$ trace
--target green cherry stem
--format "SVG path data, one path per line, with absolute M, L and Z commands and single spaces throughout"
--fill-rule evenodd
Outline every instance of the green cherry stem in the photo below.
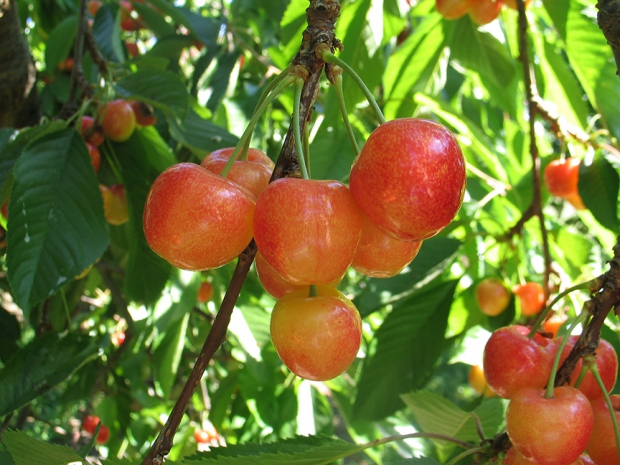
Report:
M 254 112 L 252 117 L 223 170 L 219 175 L 226 178 L 230 170 L 240 151 L 244 148 L 246 143 L 249 143 L 250 138 L 257 123 L 268 107 L 279 94 L 288 86 L 294 83 L 296 78 L 294 75 L 288 74 L 280 80 L 270 93 L 264 98 L 259 106 Z
M 548 314 L 555 304 L 562 298 L 568 294 L 576 290 L 583 289 L 589 289 L 592 285 L 594 280 L 593 280 L 578 284 L 565 290 L 556 296 L 551 302 L 538 317 L 531 330 L 528 334 L 528 338 L 533 339 L 539 329 L 542 325 Z
M 386 120 L 374 97 L 360 76 L 356 73 L 354 69 L 344 61 L 337 57 L 326 48 L 325 47 L 322 51 L 321 57 L 325 62 L 334 64 L 339 66 L 349 74 L 349 75 L 360 88 L 374 111 L 381 124 L 385 123 Z
M 465 451 L 461 453 L 445 464 L 448 465 L 453 465 L 457 463 L 462 459 L 466 457 L 486 450 L 486 447 L 485 447 L 479 446 L 481 447 L 475 447 Z
M 545 398 L 550 399 L 554 397 L 554 382 L 559 365 L 563 350 L 569 340 L 569 336 L 573 329 L 579 324 L 587 318 L 588 314 L 586 311 L 582 311 L 580 315 L 574 320 L 568 329 L 567 334 L 561 338 L 562 340 L 557 350 L 551 372 L 548 381 L 545 393 Z
M 317 288 L 315 284 L 311 284 L 309 287 L 309 297 L 314 297 L 318 296 L 318 292 Z
M 356 156 L 359 152 L 359 148 L 356 140 L 354 134 L 352 126 L 349 119 L 344 96 L 342 82 L 342 69 L 338 67 L 338 69 L 334 69 L 334 89 L 335 89 L 339 105 L 344 124 L 351 143 L 355 151 Z
M 611 399 L 598 370 L 595 359 L 595 357 L 590 355 L 583 358 L 584 365 L 587 366 L 592 373 L 598 384 L 605 399 L 611 418 L 613 426 L 618 456 L 618 461 L 620 464 L 620 432 L 617 420 Z
M 298 161 L 303 179 L 310 179 L 307 167 L 306 158 L 307 160 L 306 154 L 304 154 L 304 149 L 302 137 L 300 115 L 301 99 L 304 82 L 303 78 L 297 77 L 295 80 L 295 88 L 294 105 L 293 120 L 294 140 L 295 148 L 297 155 Z

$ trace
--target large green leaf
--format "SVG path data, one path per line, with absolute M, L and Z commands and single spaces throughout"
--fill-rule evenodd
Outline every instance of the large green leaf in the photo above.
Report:
M 45 51 L 45 61 L 48 72 L 55 70 L 57 65 L 67 58 L 73 46 L 74 39 L 77 32 L 78 20 L 78 16 L 68 16 L 52 30 L 46 44 Z
M 175 382 L 184 347 L 186 333 L 191 310 L 188 310 L 184 317 L 174 323 L 167 328 L 164 339 L 158 347 L 153 356 L 153 361 L 157 380 L 166 397 L 170 396 Z
M 404 406 L 398 395 L 423 387 L 430 377 L 434 366 L 447 344 L 445 333 L 453 295 L 458 281 L 445 282 L 434 282 L 420 289 L 401 301 L 394 303 L 394 307 L 375 334 L 370 351 L 364 362 L 352 411 L 354 420 L 378 420 L 384 418 Z
M 591 211 L 593 215 L 600 224 L 611 231 L 617 234 L 620 230 L 618 218 L 618 199 L 620 180 L 617 172 L 609 161 L 599 152 L 590 165 L 581 164 L 579 171 L 579 192 L 586 207 Z
M 389 279 L 368 279 L 363 289 L 354 297 L 354 302 L 363 317 L 375 311 L 412 293 L 422 283 L 430 281 L 443 271 L 454 259 L 457 252 L 461 246 L 461 242 L 455 239 L 440 236 L 426 240 L 422 245 L 418 254 L 408 267 L 406 271 Z
M 30 343 L 13 356 L 0 373 L 0 416 L 4 416 L 22 407 L 69 377 L 84 364 L 97 356 L 98 348 L 91 343 L 92 339 L 87 334 L 77 334 L 71 333 L 62 337 L 55 333 L 47 333 L 42 336 L 37 337 Z
M 413 414 L 422 431 L 450 436 L 465 441 L 476 442 L 480 440 L 474 416 L 470 412 L 466 412 L 450 401 L 439 395 L 428 391 L 417 391 L 400 396 Z M 486 437 L 492 437 L 498 430 L 504 419 L 504 407 L 498 398 L 487 400 L 472 411 L 478 418 Z
M 187 113 L 189 100 L 187 91 L 184 84 L 180 80 L 178 75 L 168 71 L 149 68 L 148 70 L 141 70 L 128 76 L 117 83 L 116 89 L 119 94 L 125 98 L 132 98 L 142 100 L 165 111 L 172 112 L 178 119 L 183 120 Z
M 353 444 L 342 440 L 325 436 L 318 436 L 302 437 L 298 436 L 293 438 L 271 443 L 255 444 L 250 443 L 244 444 L 230 445 L 225 448 L 214 448 L 209 452 L 197 454 L 182 461 L 169 463 L 180 465 L 206 465 L 211 463 L 219 465 L 273 465 L 292 464 L 317 465 L 328 464 L 363 450 L 366 446 Z
M 155 37 L 160 38 L 174 34 L 175 30 L 173 25 L 169 23 L 161 13 L 148 4 L 138 1 L 131 2 L 135 10 L 139 15 L 140 19 L 155 36 Z
M 37 139 L 28 145 L 14 166 L 14 183 L 10 198 L 7 240 L 7 265 L 9 282 L 17 302 L 24 311 L 53 294 L 97 260 L 107 248 L 108 242 L 107 225 L 103 213 L 103 202 L 89 154 L 79 133 L 72 128 L 51 133 Z
M 62 465 L 70 463 L 76 463 L 83 464 L 85 463 L 76 451 L 67 446 L 62 445 L 50 444 L 33 438 L 21 431 L 5 431 L 2 437 L 2 441 L 12 456 L 15 465 Z
M 114 3 L 104 3 L 97 12 L 93 26 L 92 31 L 96 41 L 98 49 L 107 60 L 115 62 L 121 62 L 125 60 L 125 49 L 120 37 L 119 14 L 120 7 Z
M 130 219 L 128 226 L 129 254 L 126 270 L 125 291 L 132 300 L 150 305 L 157 301 L 170 275 L 171 265 L 152 251 L 146 242 L 142 225 L 142 218 L 148 192 L 152 183 L 161 172 L 176 162 L 174 155 L 155 129 L 151 127 L 145 127 L 136 131 L 128 141 L 120 144 L 112 144 L 122 169 L 122 175 L 126 191 Z

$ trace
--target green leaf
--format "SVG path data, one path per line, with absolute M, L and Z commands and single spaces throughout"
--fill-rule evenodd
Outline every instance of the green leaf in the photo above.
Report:
M 366 316 L 393 302 L 403 298 L 403 296 L 410 294 L 422 283 L 428 282 L 444 271 L 453 260 L 462 243 L 455 239 L 439 236 L 424 241 L 417 256 L 403 273 L 389 279 L 368 279 L 364 288 L 360 293 L 356 295 L 353 301 L 362 316 Z
M 107 226 L 103 213 L 103 202 L 89 154 L 80 135 L 73 128 L 51 133 L 37 139 L 28 145 L 14 167 L 14 183 L 10 198 L 7 240 L 7 265 L 9 282 L 18 304 L 26 312 L 37 303 L 52 295 L 98 259 L 106 249 L 108 244 Z
M 364 362 L 352 411 L 354 420 L 364 420 L 375 421 L 386 417 L 402 407 L 402 401 L 394 394 L 402 394 L 422 387 L 429 379 L 436 362 L 447 345 L 445 334 L 448 316 L 458 280 L 444 282 L 435 282 L 420 289 L 401 301 L 395 302 L 394 307 L 375 334 L 370 351 Z
M 597 221 L 603 226 L 616 234 L 620 231 L 618 217 L 618 197 L 620 181 L 618 173 L 607 159 L 600 152 L 599 151 L 590 165 L 581 164 L 579 171 L 579 193 L 585 205 L 591 212 Z
M 166 36 L 173 35 L 175 32 L 174 26 L 167 22 L 163 15 L 148 4 L 143 3 L 139 1 L 133 1 L 132 4 L 136 12 L 147 27 L 158 39 Z
M 170 462 L 179 465 L 204 465 L 212 463 L 219 465 L 271 465 L 292 464 L 315 465 L 328 464 L 361 451 L 366 446 L 353 444 L 342 440 L 325 436 L 316 436 L 302 437 L 298 436 L 293 438 L 271 443 L 257 444 L 253 443 L 230 445 L 224 448 L 214 448 L 209 452 L 197 454 L 180 462 Z
M 69 463 L 78 463 L 82 464 L 86 463 L 74 450 L 69 447 L 62 445 L 50 444 L 33 438 L 22 431 L 5 431 L 2 437 L 3 442 L 12 456 L 14 461 L 15 465 L 65 465 Z
M 68 378 L 83 365 L 96 357 L 98 348 L 91 344 L 91 338 L 85 334 L 69 334 L 62 336 L 55 333 L 47 333 L 36 338 L 17 353 L 6 365 L 0 373 L 0 416 L 4 416 L 22 407 L 41 395 L 45 392 Z
M 169 71 L 153 69 L 141 70 L 128 76 L 117 83 L 116 88 L 119 95 L 127 99 L 138 99 L 146 102 L 167 112 L 172 112 L 178 118 L 183 120 L 187 114 L 189 101 L 187 90 L 177 75 Z
M 168 167 L 176 163 L 176 159 L 157 131 L 151 127 L 145 127 L 135 131 L 131 138 L 123 143 L 112 145 L 121 166 L 128 204 L 129 218 L 127 229 L 129 244 L 129 255 L 126 268 L 125 291 L 131 300 L 149 305 L 153 304 L 158 300 L 169 277 L 172 268 L 170 264 L 153 252 L 146 242 L 142 225 L 142 218 L 148 192 L 152 183 L 160 173 Z
M 229 88 L 233 71 L 239 57 L 238 52 L 233 52 L 220 55 L 217 60 L 217 67 L 211 78 L 210 78 L 208 87 L 210 88 L 212 93 L 207 103 L 207 108 L 214 112 Z
M 216 18 L 202 16 L 202 15 L 195 13 L 186 8 L 180 8 L 181 13 L 185 16 L 186 20 L 190 26 L 190 30 L 208 47 L 216 47 L 218 36 L 220 33 L 222 26 L 222 21 Z
M 45 61 L 48 72 L 52 72 L 56 69 L 57 65 L 69 57 L 69 54 L 73 46 L 74 39 L 76 35 L 78 26 L 78 16 L 69 16 L 57 25 L 51 32 L 46 44 L 45 51 Z
M 0 308 L 0 359 L 5 363 L 11 358 L 13 354 L 19 350 L 18 341 L 20 340 L 21 332 L 20 324 L 14 314 L 10 313 L 3 308 Z
M 466 412 L 450 401 L 437 394 L 426 391 L 417 391 L 400 396 L 414 416 L 422 431 L 450 436 L 465 441 L 476 442 L 480 439 L 474 418 L 470 412 Z M 492 437 L 498 430 L 503 420 L 504 414 L 504 408 L 500 399 L 488 399 L 473 411 L 479 419 L 486 437 Z
M 154 366 L 157 380 L 166 397 L 170 396 L 175 383 L 180 361 L 183 350 L 190 312 L 188 311 L 183 318 L 170 325 L 166 330 L 164 339 L 157 349 L 154 354 Z
M 232 147 L 237 144 L 238 138 L 221 127 L 201 117 L 191 108 L 190 109 L 187 116 L 181 125 L 172 119 L 168 121 L 171 134 L 176 139 L 185 145 L 201 159 L 213 151 L 219 148 Z
M 120 9 L 117 3 L 104 3 L 97 12 L 93 26 L 92 31 L 99 50 L 106 60 L 117 62 L 123 62 L 125 59 L 125 49 L 121 37 L 118 14 Z

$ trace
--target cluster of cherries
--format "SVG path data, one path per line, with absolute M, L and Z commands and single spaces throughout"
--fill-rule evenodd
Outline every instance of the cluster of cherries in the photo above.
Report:
M 106 138 L 116 142 L 122 142 L 128 140 L 136 128 L 153 125 L 156 123 L 157 119 L 151 106 L 141 101 L 129 101 L 122 99 L 116 99 L 102 106 L 97 114 L 97 118 L 83 115 L 79 129 L 88 149 L 95 172 L 99 170 L 101 158 L 99 148 Z M 116 184 L 109 186 L 100 183 L 100 189 L 103 197 L 105 218 L 111 225 L 121 225 L 128 221 L 128 210 L 124 184 Z
M 534 333 L 527 326 L 515 325 L 496 329 L 484 348 L 483 371 L 487 386 L 493 394 L 510 400 L 506 415 L 506 430 L 513 446 L 504 459 L 504 465 L 532 464 L 545 465 L 585 465 L 589 464 L 606 465 L 618 464 L 618 454 L 611 416 L 602 391 L 591 371 L 581 376 L 583 361 L 579 360 L 567 386 L 555 387 L 552 396 L 548 395 L 545 388 L 549 380 L 555 358 L 563 337 L 550 338 L 540 333 Z M 607 392 L 612 390 L 616 382 L 618 367 L 617 355 L 611 343 L 601 339 L 596 352 L 595 363 Z M 566 358 L 579 336 L 570 336 L 560 355 L 560 363 Z M 615 416 L 620 419 L 620 396 L 611 396 Z
M 457 19 L 469 13 L 470 18 L 478 25 L 482 25 L 490 23 L 498 17 L 503 5 L 517 11 L 517 0 L 436 0 L 436 8 L 441 15 L 446 19 L 451 20 Z M 525 6 L 528 7 L 532 0 L 525 0 Z
M 249 149 L 245 158 L 229 161 L 234 149 L 221 149 L 210 154 L 200 164 L 180 163 L 165 170 L 152 184 L 145 206 L 143 224 L 146 240 L 156 253 L 178 268 L 197 271 L 219 267 L 238 257 L 254 237 L 257 247 L 256 265 L 259 278 L 266 290 L 278 299 L 271 316 L 271 334 L 274 345 L 283 362 L 296 374 L 307 379 L 326 380 L 341 374 L 354 360 L 361 342 L 361 318 L 353 303 L 335 288 L 350 266 L 370 277 L 388 277 L 397 274 L 415 258 L 423 240 L 436 234 L 451 222 L 461 205 L 466 183 L 465 163 L 460 147 L 451 132 L 438 123 L 414 118 L 403 118 L 384 123 L 371 134 L 352 166 L 348 186 L 338 181 L 284 178 L 269 182 L 275 164 L 260 150 Z

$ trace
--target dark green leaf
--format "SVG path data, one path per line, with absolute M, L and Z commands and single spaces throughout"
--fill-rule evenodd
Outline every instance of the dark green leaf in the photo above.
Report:
M 150 127 L 145 127 L 136 131 L 128 141 L 120 144 L 113 144 L 114 149 L 122 168 L 122 175 L 125 185 L 130 220 L 128 225 L 129 255 L 126 270 L 125 291 L 132 300 L 150 305 L 157 301 L 170 275 L 171 265 L 152 251 L 146 242 L 142 225 L 142 217 L 146 200 L 151 184 L 162 171 L 176 162 L 174 156 L 154 128 Z
M 193 12 L 186 8 L 181 8 L 180 11 L 185 17 L 187 22 L 191 25 L 190 30 L 208 47 L 217 47 L 217 39 L 222 27 L 222 22 L 215 18 L 202 16 Z
M 204 119 L 199 116 L 191 107 L 184 121 L 180 124 L 173 120 L 169 120 L 169 125 L 172 136 L 185 145 L 201 159 L 218 148 L 231 147 L 235 146 L 238 141 L 238 137 L 228 132 L 223 128 L 210 121 Z
M 45 61 L 48 72 L 54 71 L 59 63 L 63 62 L 68 56 L 72 49 L 75 36 L 77 32 L 78 20 L 78 16 L 69 16 L 56 26 L 51 33 L 48 39 L 45 49 Z
M 208 87 L 210 87 L 212 91 L 211 95 L 207 103 L 207 108 L 214 112 L 225 94 L 230 84 L 231 75 L 239 56 L 236 52 L 219 55 L 217 62 L 217 67 L 210 80 Z
M 424 241 L 417 256 L 404 272 L 389 279 L 368 279 L 364 288 L 355 298 L 354 302 L 362 316 L 366 316 L 414 291 L 419 284 L 433 279 L 446 268 L 453 259 L 461 244 L 459 240 L 443 237 L 437 237 Z
M 31 437 L 25 433 L 20 431 L 5 431 L 1 439 L 11 454 L 13 458 L 15 465 L 64 465 L 70 463 L 85 463 L 79 455 L 72 448 L 62 445 L 49 444 Z
M 108 244 L 107 226 L 103 213 L 103 202 L 89 154 L 80 135 L 73 128 L 51 133 L 33 141 L 26 148 L 14 167 L 14 182 L 9 205 L 9 216 L 7 238 L 7 265 L 9 282 L 18 304 L 26 312 L 34 305 L 48 297 L 73 279 L 102 255 Z
M 191 309 L 188 309 L 184 317 L 171 325 L 166 330 L 164 339 L 155 352 L 153 356 L 153 362 L 157 380 L 166 398 L 170 396 L 175 382 L 184 346 L 186 333 Z
M 18 342 L 20 339 L 21 332 L 20 325 L 15 315 L 0 307 L 0 360 L 2 360 L 5 364 L 11 357 L 19 349 Z
M 173 35 L 175 32 L 174 26 L 167 22 L 164 16 L 153 8 L 149 3 L 144 3 L 137 1 L 132 2 L 135 11 L 139 14 L 140 19 L 144 22 L 148 29 L 158 38 Z
M 364 362 L 353 407 L 353 419 L 358 420 L 378 420 L 384 418 L 403 407 L 403 402 L 394 394 L 402 394 L 422 387 L 429 379 L 434 366 L 447 344 L 444 336 L 453 295 L 458 281 L 435 282 L 420 289 L 401 301 L 394 303 L 394 307 L 375 334 L 370 352 Z
M 55 333 L 47 333 L 36 338 L 14 356 L 0 373 L 0 416 L 2 417 L 22 407 L 69 377 L 84 364 L 96 357 L 98 348 L 92 344 L 89 336 L 85 334 L 69 334 L 65 336 L 60 336 Z
M 122 97 L 142 100 L 165 111 L 174 113 L 174 116 L 182 120 L 185 118 L 188 108 L 188 94 L 184 85 L 176 74 L 163 70 L 152 69 L 142 70 L 132 74 L 118 82 L 116 86 L 116 90 Z
M 125 49 L 120 37 L 121 37 L 118 17 L 120 8 L 116 3 L 104 3 L 98 10 L 92 30 L 98 48 L 101 53 L 107 60 L 115 62 L 123 62 L 125 59 Z
M 579 172 L 579 192 L 585 205 L 592 213 L 598 222 L 603 226 L 616 234 L 619 232 L 618 211 L 618 197 L 620 181 L 617 172 L 608 160 L 599 152 L 590 165 L 581 164 Z

